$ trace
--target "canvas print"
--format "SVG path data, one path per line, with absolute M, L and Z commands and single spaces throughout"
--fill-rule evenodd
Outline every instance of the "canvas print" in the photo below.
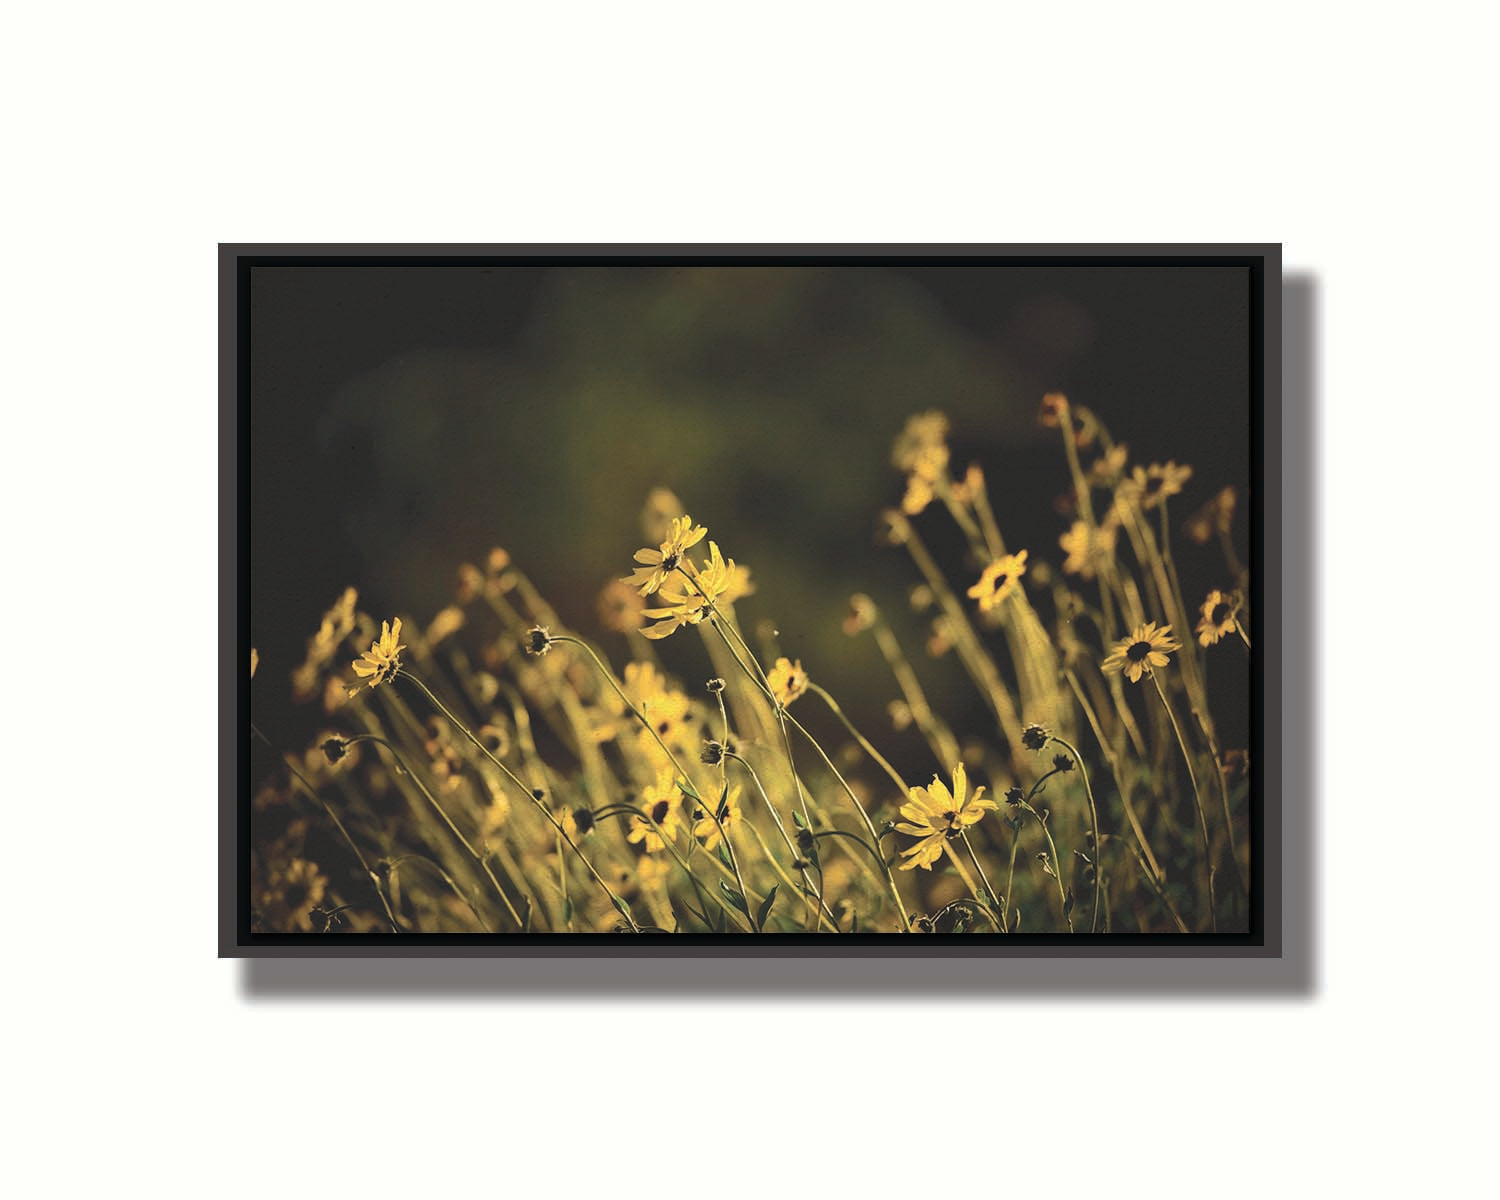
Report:
M 243 676 L 232 890 L 240 943 L 714 941 L 944 938 L 955 944 L 1217 938 L 1250 934 L 1260 909 L 1257 662 L 1260 589 L 1254 448 L 1259 418 L 1255 262 L 1186 254 L 1178 259 L 873 256 L 858 259 L 688 256 L 250 256 L 238 263 L 243 609 L 236 636 Z

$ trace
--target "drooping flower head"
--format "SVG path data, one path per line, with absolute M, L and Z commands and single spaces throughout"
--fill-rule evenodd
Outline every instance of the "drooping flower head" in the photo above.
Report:
M 1007 596 L 1019 589 L 1019 580 L 1026 570 L 1027 551 L 1023 549 L 1017 553 L 1005 555 L 989 564 L 984 570 L 978 582 L 968 590 L 967 595 L 978 600 L 980 612 L 987 612 L 999 606 Z
M 1101 666 L 1104 671 L 1121 672 L 1132 682 L 1139 682 L 1143 674 L 1149 673 L 1153 668 L 1167 666 L 1169 654 L 1181 649 L 1181 644 L 1170 636 L 1171 626 L 1165 625 L 1158 628 L 1155 622 L 1149 622 L 1134 629 L 1131 635 L 1118 641 Z
M 1235 630 L 1238 607 L 1238 598 L 1216 589 L 1210 592 L 1200 608 L 1201 616 L 1195 628 L 1200 645 L 1206 647 L 1214 644 Z
M 353 670 L 364 681 L 351 690 L 351 695 L 367 686 L 372 688 L 391 679 L 400 670 L 399 653 L 405 646 L 399 643 L 401 622 L 398 616 L 393 623 L 383 621 L 381 636 L 361 658 L 353 663 Z
M 780 707 L 784 708 L 806 692 L 809 682 L 809 678 L 799 659 L 794 662 L 784 657 L 777 659 L 767 677 L 768 686 Z
M 640 564 L 625 581 L 637 587 L 642 596 L 658 591 L 684 563 L 686 552 L 706 536 L 706 527 L 694 526 L 690 517 L 684 515 L 672 519 L 667 536 L 657 549 L 644 548 L 636 552 L 633 559 Z
M 900 863 L 900 869 L 909 870 L 919 867 L 929 870 L 947 849 L 949 840 L 956 838 L 981 819 L 984 813 L 998 807 L 994 800 L 981 796 L 985 789 L 981 785 L 969 796 L 965 767 L 960 763 L 954 766 L 952 793 L 936 774 L 927 788 L 911 787 L 909 802 L 901 807 L 900 814 L 907 819 L 896 824 L 897 831 L 920 838 L 914 846 L 901 852 L 908 861 Z

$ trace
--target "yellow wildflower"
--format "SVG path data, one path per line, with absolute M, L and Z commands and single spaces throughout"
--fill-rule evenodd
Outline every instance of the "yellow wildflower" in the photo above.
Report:
M 985 812 L 999 807 L 992 799 L 982 798 L 983 786 L 976 788 L 973 795 L 969 796 L 965 767 L 960 763 L 954 766 L 952 793 L 936 774 L 928 788 L 911 787 L 909 802 L 901 807 L 900 815 L 908 819 L 895 825 L 898 831 L 921 839 L 917 844 L 900 853 L 909 860 L 900 864 L 900 869 L 909 870 L 919 867 L 929 870 L 943 854 L 950 839 L 958 838 L 969 827 L 977 823 Z
M 1205 647 L 1215 644 L 1223 637 L 1233 632 L 1236 627 L 1236 616 L 1239 605 L 1237 596 L 1228 595 L 1216 589 L 1208 594 L 1200 609 L 1201 617 L 1195 628 L 1200 645 Z
M 399 643 L 401 621 L 398 616 L 393 623 L 383 622 L 381 636 L 361 658 L 353 663 L 353 669 L 364 681 L 351 690 L 351 695 L 367 686 L 372 688 L 393 678 L 400 668 L 399 655 L 404 646 Z
M 1023 549 L 1016 554 L 1005 555 L 989 564 L 984 570 L 978 582 L 967 591 L 967 595 L 978 600 L 980 612 L 987 612 L 1001 604 L 1006 597 L 1019 589 L 1019 579 L 1026 571 L 1027 551 Z
M 777 659 L 767 677 L 769 688 L 775 697 L 778 705 L 783 709 L 806 692 L 810 680 L 799 659 L 795 663 L 784 657 Z
M 694 825 L 693 832 L 694 836 L 703 839 L 703 846 L 710 851 L 715 850 L 726 834 L 740 819 L 742 814 L 739 802 L 740 787 L 734 786 L 720 802 L 716 811 L 718 819 L 716 824 L 714 816 L 700 808 L 695 815 L 701 815 Z
M 644 610 L 644 615 L 658 622 L 642 631 L 647 638 L 660 640 L 686 624 L 696 624 L 711 613 L 713 604 L 723 596 L 736 569 L 733 560 L 724 560 L 716 543 L 710 542 L 710 562 L 700 570 L 687 563 L 694 579 L 685 588 L 675 584 L 661 587 L 658 594 L 660 599 L 666 602 L 663 607 Z
M 1118 641 L 1109 655 L 1102 664 L 1102 670 L 1109 672 L 1121 672 L 1132 682 L 1139 682 L 1143 674 L 1149 673 L 1152 668 L 1167 666 L 1169 654 L 1181 649 L 1181 645 L 1170 636 L 1171 626 L 1166 624 L 1158 628 L 1155 622 L 1149 622 L 1136 628 L 1131 635 Z
M 665 849 L 665 838 L 673 837 L 681 826 L 680 798 L 681 794 L 675 782 L 669 777 L 663 777 L 658 783 L 648 786 L 643 792 L 639 806 L 646 816 L 632 815 L 627 841 L 642 844 L 647 855 Z
M 645 548 L 635 553 L 634 560 L 642 565 L 635 568 L 633 574 L 623 580 L 636 587 L 643 596 L 657 591 L 685 561 L 685 552 L 704 538 L 707 532 L 706 527 L 694 526 L 689 515 L 673 518 L 667 536 L 656 550 Z

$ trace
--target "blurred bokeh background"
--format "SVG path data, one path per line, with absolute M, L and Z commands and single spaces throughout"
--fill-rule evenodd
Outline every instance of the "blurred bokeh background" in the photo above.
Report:
M 667 486 L 730 556 L 750 567 L 758 592 L 737 606 L 745 625 L 774 621 L 783 649 L 805 665 L 914 778 L 936 768 L 915 730 L 892 732 L 884 706 L 899 694 L 874 646 L 840 632 L 850 593 L 869 593 L 902 635 L 934 702 L 959 732 L 985 733 L 985 713 L 956 662 L 925 656 L 926 624 L 906 603 L 918 576 L 902 549 L 876 544 L 877 514 L 900 501 L 905 480 L 890 464 L 890 444 L 910 414 L 936 408 L 950 416 L 954 468 L 982 464 L 1006 542 L 1056 566 L 1067 521 L 1052 504 L 1069 483 L 1059 436 L 1035 422 L 1041 395 L 1056 390 L 1093 409 L 1139 463 L 1176 459 L 1196 472 L 1173 508 L 1174 526 L 1227 483 L 1243 497 L 1234 538 L 1248 556 L 1250 295 L 1248 271 L 1238 267 L 1122 266 L 255 266 L 251 278 L 249 599 L 252 642 L 259 653 L 254 719 L 281 745 L 295 745 L 321 725 L 317 703 L 297 708 L 285 683 L 326 607 L 350 584 L 370 614 L 428 620 L 452 598 L 456 566 L 503 546 L 571 625 L 623 658 L 624 637 L 602 632 L 594 606 L 602 585 L 629 572 L 648 490 Z M 1242 745 L 1248 718 L 1248 663 L 1226 654 L 1211 680 L 1214 708 L 1230 745 Z M 1226 579 L 1219 550 L 1178 540 L 1175 546 L 1189 604 Z M 939 505 L 916 521 L 959 588 L 978 578 Z M 691 685 L 710 672 L 698 640 L 681 635 L 661 644 L 663 659 Z

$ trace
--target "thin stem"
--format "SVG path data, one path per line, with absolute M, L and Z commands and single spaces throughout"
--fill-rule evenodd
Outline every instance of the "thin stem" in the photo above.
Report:
M 1093 838 L 1094 860 L 1094 904 L 1090 933 L 1097 932 L 1100 912 L 1100 899 L 1102 888 L 1102 855 L 1097 808 L 1087 772 L 1082 757 L 1074 746 L 1064 739 L 1054 734 L 1049 740 L 1062 746 L 1071 753 L 1079 769 L 1084 785 L 1089 805 Z
M 1028 802 L 1023 800 L 1018 806 L 1031 814 L 1043 833 L 1051 853 L 1050 872 L 1055 880 L 1059 894 L 1062 911 L 1070 933 L 1075 932 L 1061 876 L 1062 868 L 1054 842 L 1047 823 Z
M 475 848 L 458 828 L 420 777 L 413 772 L 398 749 L 383 737 L 368 733 L 355 735 L 346 740 L 348 745 L 369 741 L 384 747 L 390 754 L 400 769 L 412 782 L 442 819 L 454 836 L 485 873 L 503 904 L 515 922 L 518 930 L 524 930 L 524 922 L 518 913 L 484 857 Z
M 993 907 L 997 907 L 1000 902 L 970 841 L 967 832 L 966 830 L 961 835 L 965 846 L 978 872 L 989 900 L 988 903 Z
M 1187 767 L 1193 792 L 1204 853 L 1204 869 L 1209 872 L 1213 866 L 1210 862 L 1212 850 L 1207 828 L 1202 799 L 1193 762 L 1181 729 L 1171 705 L 1156 673 L 1148 669 L 1147 673 L 1151 678 L 1170 722 Z M 1216 930 L 1216 915 L 1212 910 L 1212 882 L 1210 876 L 1210 912 L 1211 924 Z
M 902 778 L 891 765 L 857 729 L 834 699 L 826 690 L 816 683 L 808 681 L 808 690 L 819 696 L 840 720 L 848 731 L 871 758 L 882 768 L 895 784 L 903 797 L 907 796 L 909 789 Z
M 1005 933 L 1010 933 L 1010 921 L 1009 912 L 1013 909 L 1018 912 L 1013 903 L 1013 887 L 1015 863 L 1019 846 L 1019 827 L 1012 827 L 1012 842 L 1007 879 L 1007 890 L 1005 896 L 1001 898 L 1001 908 L 1002 928 Z
M 449 721 L 526 796 L 556 830 L 609 899 L 611 903 L 625 918 L 633 932 L 640 933 L 639 927 L 624 902 L 613 891 L 579 848 L 568 835 L 561 824 L 529 788 L 502 762 L 461 722 L 453 715 L 420 679 L 403 669 L 395 677 L 408 679 L 417 686 Z
M 397 921 L 381 886 L 379 876 L 374 872 L 337 815 L 296 768 L 282 756 L 292 776 L 297 779 L 312 798 L 317 801 L 337 828 L 355 856 L 364 872 L 371 880 L 393 932 L 397 934 L 404 932 Z M 250 727 L 253 734 L 275 753 L 281 754 L 265 735 L 252 723 Z
M 735 760 L 749 773 L 755 786 L 795 862 L 800 861 L 801 857 L 786 830 L 784 825 L 752 765 L 738 754 L 726 751 L 725 758 Z M 810 894 L 815 900 L 815 908 L 821 920 L 825 911 L 834 932 L 841 932 L 836 919 L 824 899 L 822 887 L 813 888 L 811 878 L 805 868 L 799 868 L 807 890 L 804 894 L 805 899 Z
M 1114 775 L 1117 791 L 1132 831 L 1151 866 L 1152 871 L 1159 876 L 1161 869 L 1142 829 L 1129 796 L 1118 761 L 1100 726 L 1096 713 L 1084 694 L 1075 674 L 1070 670 L 1065 670 L 1066 676 Z

